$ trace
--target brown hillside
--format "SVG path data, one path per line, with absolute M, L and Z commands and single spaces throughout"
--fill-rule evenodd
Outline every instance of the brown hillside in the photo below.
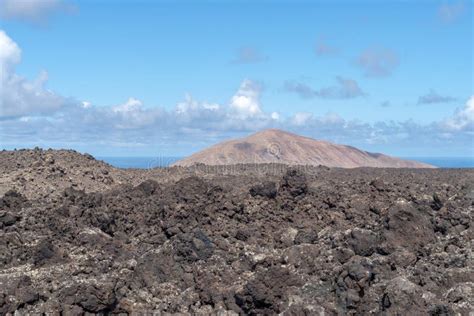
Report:
M 326 141 L 317 140 L 276 129 L 268 129 L 249 136 L 245 138 L 226 141 L 194 154 L 175 163 L 174 166 L 189 166 L 199 163 L 210 165 L 222 165 L 244 163 L 282 163 L 292 165 L 324 165 L 330 167 L 340 167 L 344 168 L 367 167 L 412 168 L 433 168 L 434 166 L 414 161 L 404 160 L 377 153 L 370 153 L 350 146 L 334 144 Z

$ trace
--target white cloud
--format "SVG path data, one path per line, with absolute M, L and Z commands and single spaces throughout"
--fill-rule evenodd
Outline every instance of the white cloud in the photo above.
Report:
M 304 125 L 313 118 L 313 114 L 308 112 L 298 112 L 294 114 L 294 116 L 290 119 L 291 123 L 297 126 L 302 126 Z
M 174 122 L 178 126 L 186 126 L 192 129 L 198 129 L 206 124 L 208 126 L 203 129 L 207 129 L 211 128 L 214 129 L 218 127 L 220 121 L 225 118 L 225 111 L 222 106 L 216 103 L 200 102 L 194 99 L 190 94 L 186 94 L 184 100 L 178 103 L 170 114 L 169 120 Z
M 474 94 L 468 100 L 463 108 L 457 110 L 452 117 L 448 118 L 441 123 L 448 131 L 469 131 L 474 132 Z M 474 138 L 473 141 L 474 143 Z
M 143 105 L 141 101 L 132 97 L 130 97 L 125 103 L 117 106 L 112 107 L 112 111 L 116 113 L 122 113 L 127 114 L 141 111 Z
M 12 19 L 18 19 L 33 22 L 37 22 L 41 21 L 56 12 L 65 10 L 69 7 L 63 1 L 59 0 L 0 0 L 0 14 L 3 18 Z
M 83 108 L 84 108 L 86 109 L 91 107 L 92 106 L 91 102 L 87 101 L 82 101 L 81 103 Z
M 339 124 L 344 122 L 344 119 L 336 113 L 332 112 L 329 112 L 320 119 L 326 123 L 335 124 Z
M 115 128 L 126 130 L 127 129 L 138 129 L 153 125 L 158 120 L 162 118 L 164 113 L 162 109 L 158 108 L 145 109 L 141 100 L 131 97 L 124 103 L 116 106 L 115 106 L 98 109 L 101 113 L 98 114 L 104 116 L 108 121 L 113 123 Z
M 2 30 L 0 30 L 0 64 L 2 71 L 2 76 L 10 73 L 14 69 L 15 65 L 19 63 L 21 59 L 21 50 L 15 42 Z
M 177 114 L 184 115 L 202 110 L 214 111 L 218 111 L 220 109 L 220 105 L 216 103 L 201 103 L 193 99 L 191 95 L 190 94 L 186 94 L 185 96 L 185 100 L 177 104 L 175 110 Z
M 57 110 L 67 102 L 64 98 L 45 88 L 48 77 L 47 72 L 41 72 L 35 80 L 31 81 L 15 73 L 15 67 L 21 60 L 21 51 L 17 44 L 2 30 L 0 30 L 0 64 L 1 68 L 0 113 L 0 117 L 6 117 L 19 116 L 29 114 L 42 114 Z
M 262 111 L 260 106 L 260 102 L 261 86 L 251 80 L 245 79 L 241 84 L 239 89 L 236 94 L 232 97 L 230 105 L 236 116 L 240 118 L 253 117 L 261 115 Z

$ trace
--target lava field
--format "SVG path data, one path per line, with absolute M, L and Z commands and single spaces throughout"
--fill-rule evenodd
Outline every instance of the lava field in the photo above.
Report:
M 474 309 L 474 268 L 472 256 L 474 193 L 474 169 L 381 169 L 369 168 L 343 169 L 320 167 L 289 167 L 281 165 L 242 165 L 222 167 L 172 168 L 145 170 L 117 169 L 90 157 L 70 151 L 25 150 L 0 152 L 0 314 L 25 315 L 31 314 L 68 315 L 106 314 L 137 315 L 187 314 L 198 315 L 337 315 L 373 314 L 382 315 L 469 315 Z

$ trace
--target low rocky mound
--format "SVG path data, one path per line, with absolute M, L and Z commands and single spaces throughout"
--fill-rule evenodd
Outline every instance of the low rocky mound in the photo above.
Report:
M 115 185 L 127 180 L 127 176 L 121 171 L 87 154 L 81 154 L 72 150 L 44 150 L 38 148 L 31 150 L 0 151 L 0 171 L 2 175 L 0 178 L 0 194 L 5 194 L 8 190 L 13 189 L 20 192 L 29 198 L 46 197 L 60 194 L 65 188 L 72 187 L 90 192 L 104 190 L 108 189 Z
M 184 314 L 315 315 L 356 314 L 466 315 L 474 309 L 472 252 L 474 195 L 474 170 L 412 169 L 332 169 L 321 167 L 292 169 L 281 165 L 241 165 L 230 171 L 217 168 L 191 171 L 180 168 L 145 174 L 130 170 L 122 171 L 132 180 L 103 190 L 102 186 L 91 186 L 99 190 L 86 192 L 73 187 L 63 188 L 57 196 L 29 198 L 20 190 L 8 190 L 0 199 L 0 314 L 37 314 L 46 313 L 70 315 L 97 314 Z M 12 188 L 3 178 L 2 189 Z
M 369 153 L 350 146 L 340 145 L 324 141 L 320 141 L 275 129 L 268 129 L 245 138 L 227 141 L 213 146 L 174 163 L 175 166 L 190 166 L 201 163 L 208 165 L 229 165 L 241 163 L 245 164 L 266 163 L 280 163 L 292 165 L 311 165 L 315 166 L 322 165 L 330 167 L 352 168 L 361 167 L 410 168 L 434 168 L 434 166 L 419 162 L 404 160 L 377 153 Z

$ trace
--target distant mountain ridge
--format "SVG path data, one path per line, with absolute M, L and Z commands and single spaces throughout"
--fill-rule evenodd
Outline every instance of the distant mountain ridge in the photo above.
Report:
M 397 158 L 378 153 L 370 153 L 351 146 L 335 144 L 325 141 L 317 140 L 277 129 L 267 129 L 244 138 L 231 140 L 217 144 L 176 162 L 171 166 L 190 166 L 200 163 L 211 165 L 224 165 L 244 163 L 280 163 L 292 165 L 322 165 L 330 167 L 352 168 L 363 167 L 398 168 L 436 168 L 433 166 L 425 163 Z

